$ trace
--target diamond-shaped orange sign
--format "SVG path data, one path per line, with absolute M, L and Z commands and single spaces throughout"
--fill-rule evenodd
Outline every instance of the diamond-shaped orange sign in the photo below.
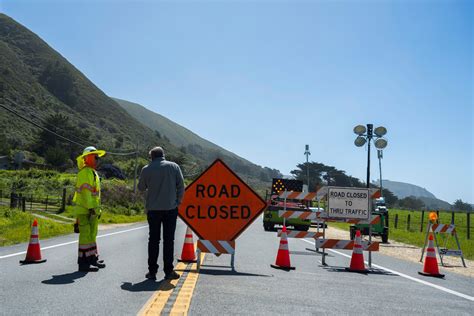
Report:
M 189 185 L 186 188 L 183 200 L 179 208 L 179 216 L 202 240 L 224 240 L 229 241 L 234 240 L 251 224 L 266 207 L 265 201 L 245 183 L 221 160 L 217 159 L 194 181 Z

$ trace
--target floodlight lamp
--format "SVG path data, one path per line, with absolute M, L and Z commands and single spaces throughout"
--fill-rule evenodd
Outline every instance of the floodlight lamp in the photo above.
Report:
M 377 137 L 381 137 L 383 136 L 387 133 L 387 129 L 385 127 L 381 126 L 377 127 L 374 131 L 375 135 L 379 136 Z
M 363 135 L 366 131 L 366 127 L 362 125 L 359 125 L 355 126 L 353 130 L 355 134 L 359 135 L 359 136 Z
M 355 139 L 354 143 L 357 147 L 361 147 L 366 143 L 366 139 L 364 137 L 360 136 L 359 136 Z
M 378 149 L 384 149 L 387 145 L 387 140 L 384 139 L 384 138 L 380 138 L 375 141 L 375 147 Z

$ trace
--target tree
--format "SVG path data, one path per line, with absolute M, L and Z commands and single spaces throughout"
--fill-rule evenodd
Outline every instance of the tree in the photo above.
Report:
M 349 187 L 364 187 L 363 183 L 358 179 L 351 176 L 346 175 L 345 171 L 339 170 L 332 166 L 327 166 L 321 163 L 309 162 L 310 163 L 298 164 L 296 169 L 291 171 L 291 174 L 294 175 L 297 180 L 302 180 L 305 184 L 307 181 L 307 167 L 309 167 L 309 187 L 310 191 L 315 190 L 317 186 L 328 185 L 334 186 Z
M 55 135 L 55 133 L 67 138 L 72 139 L 73 141 L 85 139 L 87 140 L 89 136 L 88 130 L 78 128 L 71 123 L 69 117 L 60 113 L 56 113 L 49 116 L 45 119 L 43 124 L 46 128 L 54 133 L 45 130 L 41 130 L 37 138 L 35 152 L 40 155 L 45 156 L 48 149 L 61 147 L 72 160 L 80 150 L 80 146 L 71 143 Z
M 46 150 L 45 157 L 46 162 L 51 165 L 58 167 L 63 166 L 67 161 L 68 157 L 68 153 L 63 149 L 59 147 L 51 147 Z
M 463 202 L 462 199 L 458 199 L 454 202 L 453 209 L 457 210 L 468 211 L 472 211 L 472 206 L 468 203 Z
M 403 199 L 401 199 L 398 201 L 399 205 L 400 206 L 407 209 L 414 209 L 412 210 L 422 209 L 425 205 L 423 201 L 413 196 L 408 196 L 410 197 L 406 197 Z

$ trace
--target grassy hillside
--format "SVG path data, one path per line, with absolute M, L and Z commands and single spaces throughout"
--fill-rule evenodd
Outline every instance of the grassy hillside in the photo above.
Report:
M 159 132 L 163 137 L 168 139 L 174 144 L 180 147 L 184 151 L 193 155 L 203 160 L 208 164 L 217 158 L 224 160 L 231 168 L 258 187 L 265 188 L 269 188 L 269 183 L 273 177 L 280 177 L 280 171 L 256 165 L 213 143 L 197 135 L 191 131 L 159 114 L 149 110 L 141 105 L 127 101 L 115 98 L 114 100 L 130 114 L 139 121 L 150 128 Z
M 73 145 L 73 151 L 79 152 L 84 145 L 94 145 L 108 150 L 121 151 L 132 151 L 139 142 L 144 149 L 160 143 L 175 157 L 183 154 L 167 141 L 159 138 L 154 131 L 146 127 L 131 116 L 114 101 L 106 95 L 62 56 L 35 34 L 4 14 L 0 14 L 0 103 L 40 125 L 48 128 L 82 145 Z M 0 155 L 9 149 L 33 150 L 46 144 L 38 144 L 39 129 L 0 107 L 0 123 L 4 132 L 0 131 Z M 54 114 L 61 114 L 68 123 L 67 128 L 61 128 L 48 122 L 48 117 Z M 61 143 L 57 146 L 62 146 L 67 143 Z M 43 147 L 39 152 L 47 150 Z

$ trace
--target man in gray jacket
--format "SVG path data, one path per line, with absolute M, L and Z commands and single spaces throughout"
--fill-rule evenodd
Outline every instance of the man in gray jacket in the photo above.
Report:
M 173 162 L 165 160 L 164 150 L 160 147 L 155 147 L 148 152 L 152 161 L 142 169 L 139 180 L 138 187 L 139 191 L 146 191 L 146 200 L 145 211 L 149 225 L 148 258 L 148 272 L 145 277 L 156 281 L 156 275 L 158 268 L 157 262 L 159 253 L 159 247 L 161 231 L 161 227 L 163 224 L 163 261 L 164 265 L 165 279 L 177 279 L 181 276 L 174 271 L 173 261 L 174 257 L 174 240 L 178 211 L 178 207 L 183 198 L 184 192 L 184 185 L 183 176 L 179 166 Z

